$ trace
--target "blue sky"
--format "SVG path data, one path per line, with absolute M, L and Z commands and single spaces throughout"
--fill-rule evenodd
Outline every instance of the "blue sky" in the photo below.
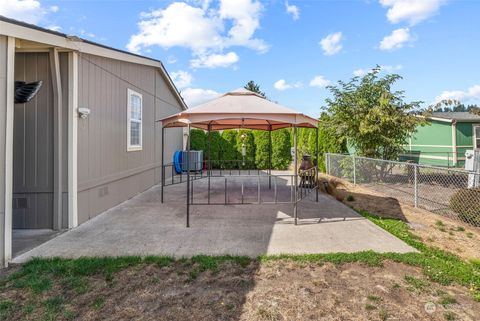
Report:
M 480 103 L 480 1 L 427 0 L 289 1 L 228 0 L 156 1 L 98 1 L 0 0 L 0 14 L 89 39 L 114 47 L 131 51 L 162 60 L 187 102 L 192 105 L 214 97 L 220 93 L 241 87 L 249 80 L 259 83 L 270 99 L 316 117 L 329 94 L 325 86 L 364 73 L 377 64 L 382 66 L 385 72 L 396 72 L 404 77 L 397 87 L 405 90 L 407 100 L 420 100 L 430 104 L 442 98 L 458 99 L 465 103 Z

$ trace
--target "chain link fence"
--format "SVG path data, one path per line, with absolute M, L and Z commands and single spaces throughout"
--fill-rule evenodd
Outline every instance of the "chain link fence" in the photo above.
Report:
M 402 202 L 410 204 L 450 218 L 460 220 L 474 226 L 480 227 L 480 173 L 476 173 L 458 169 L 452 169 L 416 164 L 412 162 L 406 162 L 390 161 L 349 155 L 326 153 L 325 158 L 326 173 L 395 198 Z

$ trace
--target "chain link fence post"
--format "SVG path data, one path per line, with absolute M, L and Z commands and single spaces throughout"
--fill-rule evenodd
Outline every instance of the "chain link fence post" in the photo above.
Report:
M 353 185 L 356 186 L 356 160 L 355 155 L 352 155 L 353 169 Z
M 475 171 L 435 166 L 424 164 L 418 164 L 414 159 L 406 162 L 369 158 L 348 154 L 325 153 L 325 160 L 326 170 L 328 174 L 350 182 L 357 186 L 362 186 L 416 207 L 425 209 L 437 215 L 448 217 L 455 220 L 462 221 L 473 226 L 480 227 L 480 178 L 480 171 Z
M 414 207 L 418 207 L 418 166 L 415 164 L 413 164 L 414 172 Z
M 328 153 L 326 153 L 325 156 L 325 162 L 326 174 L 330 175 L 329 162 L 329 158 L 330 154 Z

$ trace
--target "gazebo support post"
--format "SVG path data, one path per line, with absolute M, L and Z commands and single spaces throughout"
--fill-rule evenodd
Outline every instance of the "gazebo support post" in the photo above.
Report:
M 297 221 L 298 217 L 297 212 L 298 189 L 298 177 L 297 150 L 297 127 L 295 124 L 294 129 L 294 214 L 294 224 L 297 225 Z
M 164 141 L 165 129 L 162 124 L 162 129 L 161 148 L 161 203 L 164 203 L 164 188 L 165 182 L 164 175 L 165 177 L 164 162 Z
M 208 138 L 207 142 L 208 146 L 208 160 L 207 167 L 208 187 L 207 201 L 209 205 L 210 203 L 210 193 L 211 183 L 210 179 L 211 173 L 211 166 L 212 162 L 211 155 L 211 124 L 209 124 L 208 127 Z
M 271 189 L 271 178 L 272 160 L 272 125 L 269 125 L 269 165 L 268 169 L 269 181 L 269 189 Z
M 319 173 L 319 148 L 318 143 L 319 139 L 318 137 L 319 131 L 317 126 L 316 131 L 316 138 L 315 142 L 316 150 L 316 164 L 315 177 L 316 195 L 316 202 L 318 202 L 319 188 L 319 177 L 318 179 Z
M 186 216 L 186 228 L 190 227 L 190 133 L 191 135 L 190 128 L 190 124 L 188 124 L 187 137 L 186 148 L 187 146 L 187 155 L 186 159 L 187 171 L 187 185 L 186 183 L 187 189 L 187 200 L 186 207 L 187 205 Z

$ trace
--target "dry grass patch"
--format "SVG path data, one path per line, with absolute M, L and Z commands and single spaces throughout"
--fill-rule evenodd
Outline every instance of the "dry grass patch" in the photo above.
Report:
M 337 178 L 322 174 L 321 177 L 326 181 L 333 182 L 329 185 L 337 186 L 334 194 L 335 198 L 341 200 L 347 205 L 356 209 L 364 210 L 377 216 L 388 218 L 397 218 L 409 223 L 413 233 L 419 237 L 428 245 L 438 247 L 442 249 L 458 255 L 466 259 L 480 259 L 480 228 L 474 227 L 460 221 L 450 219 L 446 217 L 425 210 L 401 203 L 396 199 L 368 189 L 360 186 L 354 186 L 350 183 Z

